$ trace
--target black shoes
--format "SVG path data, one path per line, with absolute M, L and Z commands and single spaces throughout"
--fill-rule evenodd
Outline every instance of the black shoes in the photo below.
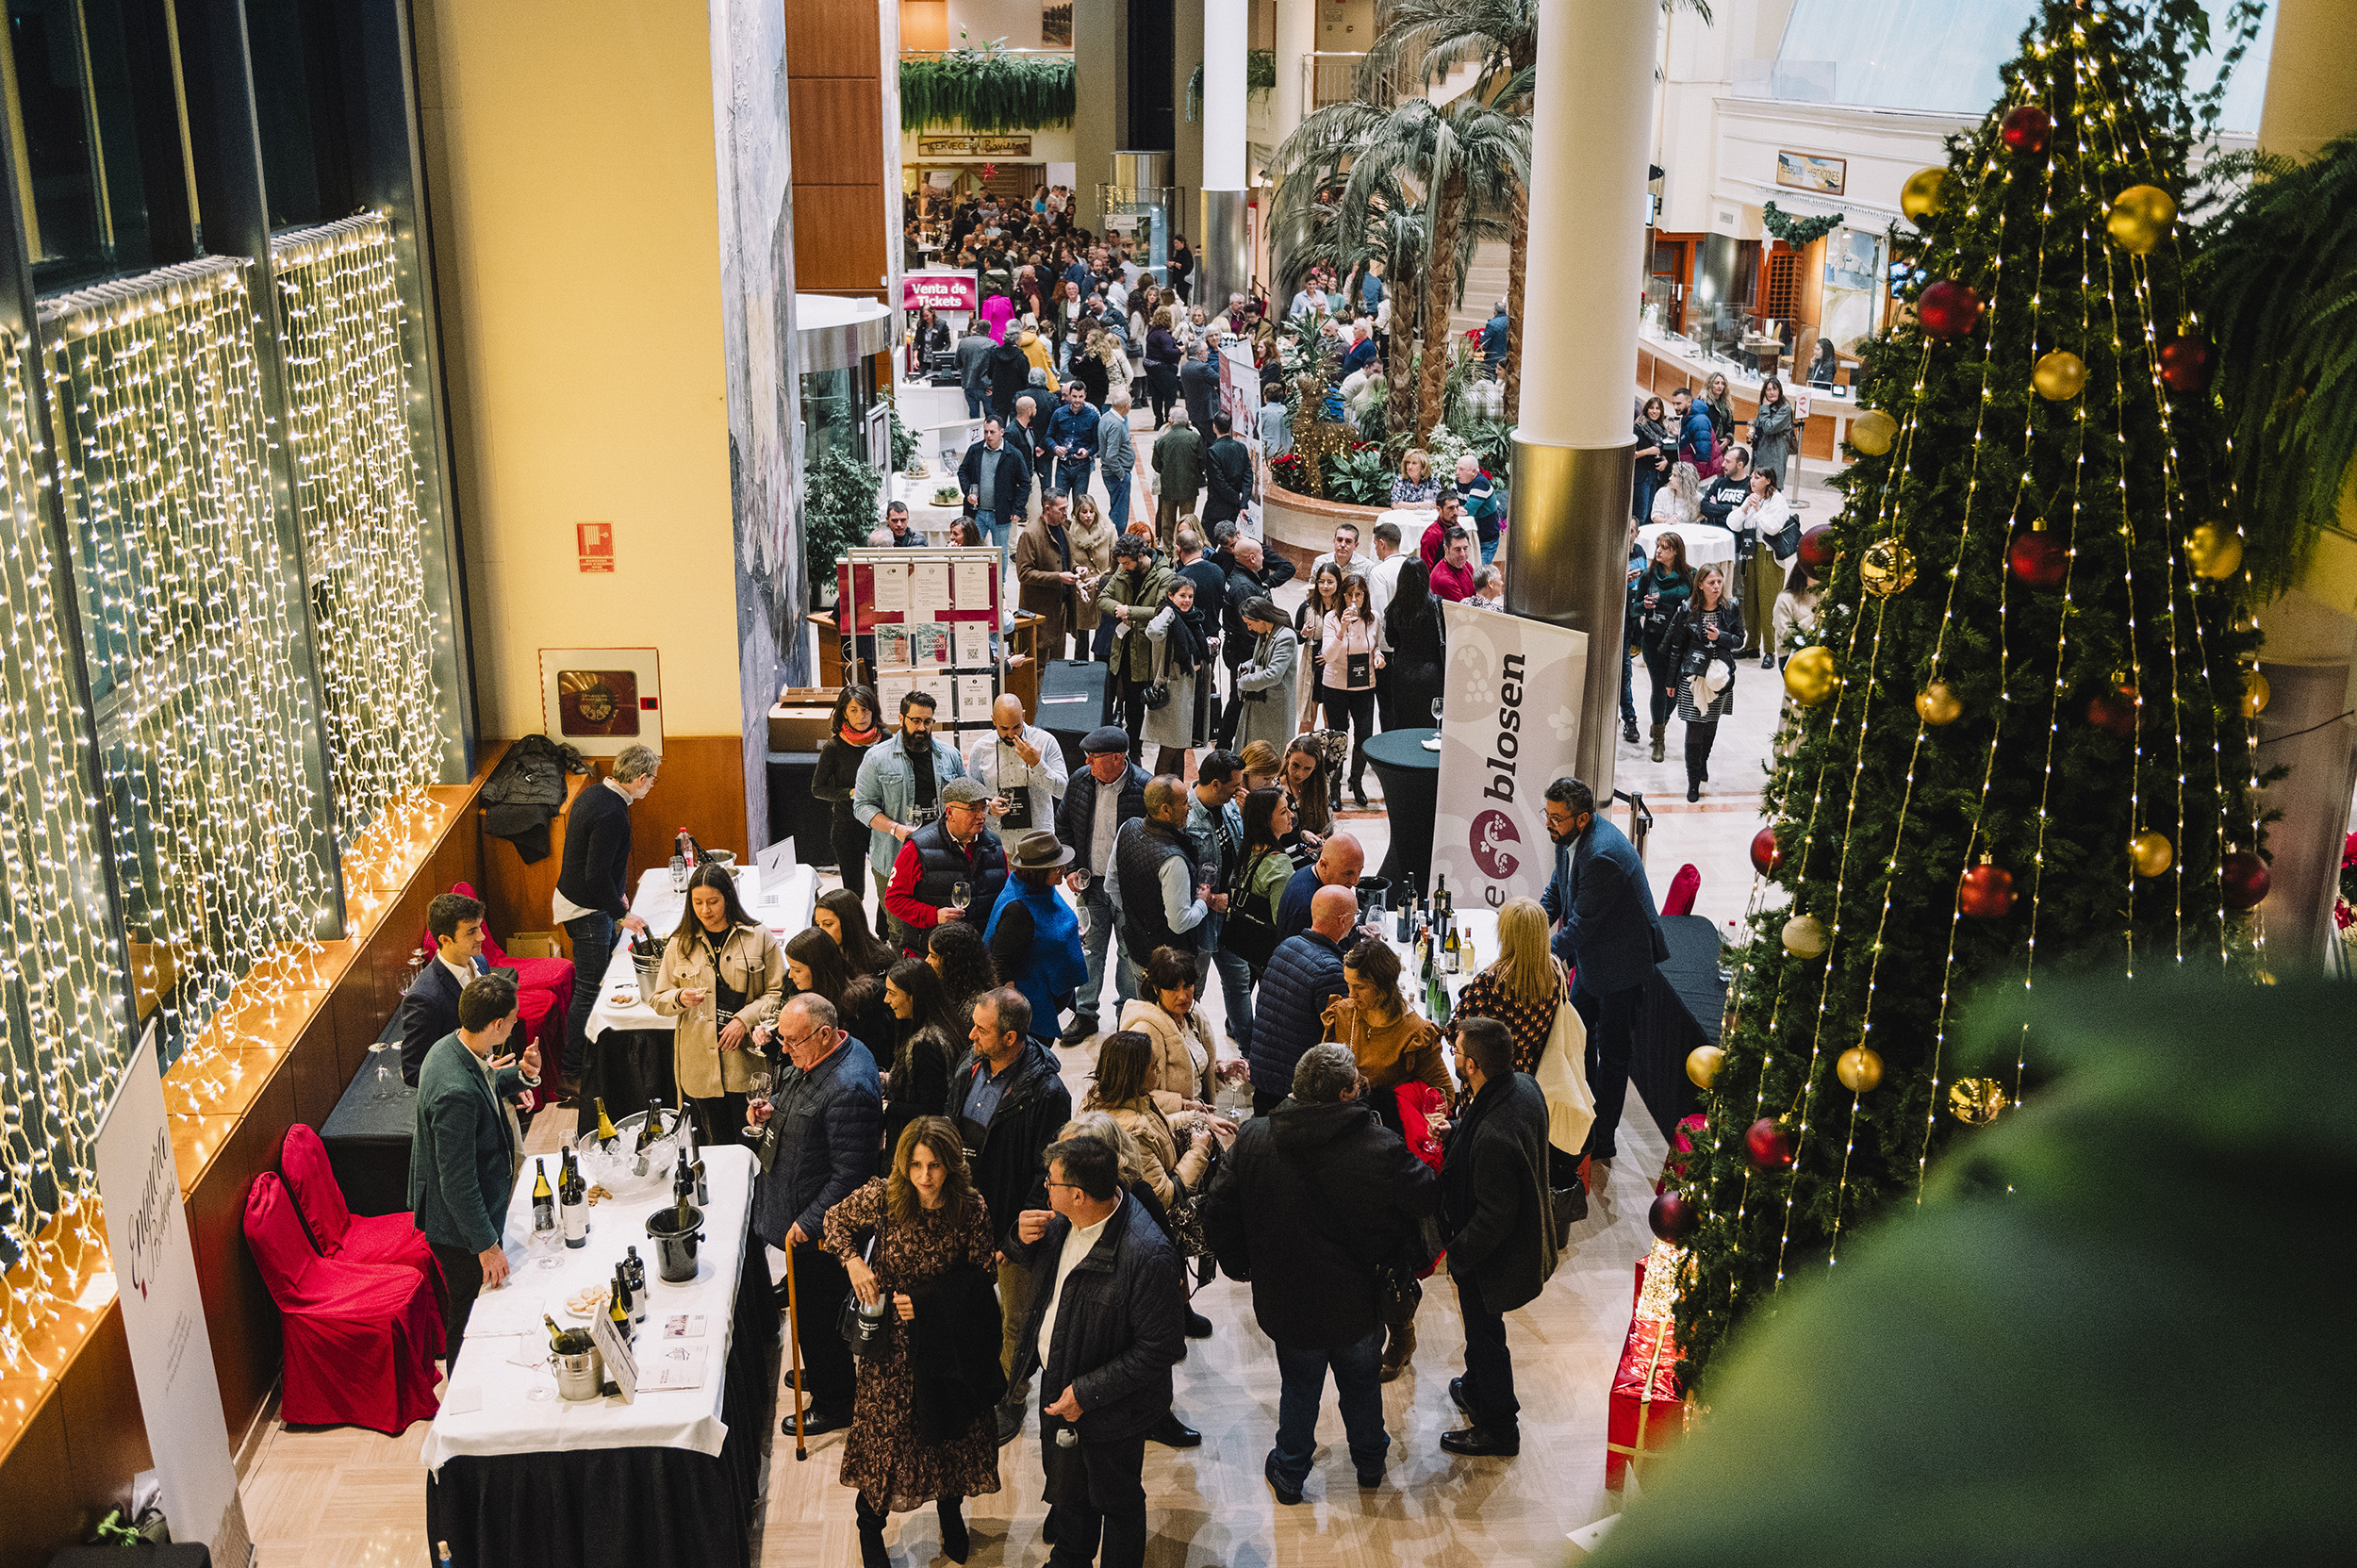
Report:
M 1700 780 L 1689 780 L 1686 798 L 1689 802 L 1698 802 L 1700 798 Z
M 1189 1339 L 1207 1339 L 1213 1334 L 1213 1325 L 1207 1317 L 1190 1307 L 1187 1311 L 1185 1333 Z
M 1085 1045 L 1087 1041 L 1098 1032 L 1098 1025 L 1094 1018 L 1084 1020 L 1077 1018 L 1061 1033 L 1059 1044 L 1063 1048 L 1076 1049 Z
M 1474 1424 L 1463 1429 L 1442 1433 L 1439 1443 L 1445 1452 L 1465 1457 L 1516 1457 L 1519 1453 L 1519 1433 L 1502 1434 Z
M 813 1437 L 846 1428 L 852 1423 L 848 1411 L 831 1410 L 815 1403 L 802 1412 L 800 1430 L 804 1437 Z M 796 1433 L 796 1418 L 790 1413 L 781 1423 L 782 1435 L 792 1436 Z
M 937 1510 L 942 1536 L 943 1554 L 954 1563 L 964 1564 L 970 1554 L 970 1536 L 962 1515 L 962 1499 L 953 1495 L 937 1499 Z
M 1466 1401 L 1462 1393 L 1462 1376 L 1450 1378 L 1448 1386 L 1448 1394 L 1453 1404 L 1461 1411 L 1471 1417 L 1474 1412 Z
M 1371 1467 L 1361 1466 L 1357 1468 L 1356 1472 L 1358 1484 L 1360 1488 L 1370 1490 L 1379 1488 L 1382 1484 L 1384 1477 L 1383 1465 L 1379 1461 Z
M 1187 1426 L 1178 1418 L 1174 1411 L 1166 1414 L 1146 1434 L 1147 1440 L 1172 1448 L 1192 1448 L 1201 1445 L 1203 1439 L 1199 1431 Z
M 1300 1504 L 1303 1500 L 1303 1493 L 1297 1488 L 1289 1487 L 1280 1479 L 1277 1467 L 1277 1456 L 1273 1450 L 1264 1461 L 1264 1476 L 1277 1502 L 1288 1506 Z
M 1623 738 L 1625 743 L 1635 745 L 1640 743 L 1640 737 L 1637 723 L 1633 718 L 1623 720 Z
M 995 1413 L 997 1441 L 1000 1447 L 1008 1445 L 1021 1433 L 1026 1418 L 1026 1405 L 1017 1401 L 1007 1401 L 997 1406 Z
M 1357 807 L 1360 809 L 1368 809 L 1370 804 L 1362 781 L 1354 780 L 1351 786 Z
M 1773 670 L 1776 667 L 1776 662 L 1772 652 L 1762 653 L 1759 666 L 1764 670 Z

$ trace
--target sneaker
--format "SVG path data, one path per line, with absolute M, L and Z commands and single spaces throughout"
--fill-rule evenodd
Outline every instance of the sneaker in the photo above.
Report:
M 1264 1476 L 1277 1502 L 1289 1506 L 1300 1504 L 1303 1500 L 1303 1493 L 1296 1487 L 1290 1487 L 1280 1478 L 1277 1466 L 1277 1456 L 1273 1450 L 1264 1461 Z

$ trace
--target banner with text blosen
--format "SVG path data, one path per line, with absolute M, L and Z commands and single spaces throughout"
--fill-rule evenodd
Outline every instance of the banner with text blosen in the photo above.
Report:
M 1588 650 L 1588 634 L 1497 611 L 1451 602 L 1443 605 L 1447 651 L 1431 877 L 1447 876 L 1458 904 L 1496 909 L 1514 897 L 1539 898 L 1552 874 L 1555 854 L 1543 822 L 1544 790 L 1553 780 L 1574 774 Z

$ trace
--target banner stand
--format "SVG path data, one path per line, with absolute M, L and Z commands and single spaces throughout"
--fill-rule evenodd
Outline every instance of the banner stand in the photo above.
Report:
M 1446 602 L 1442 606 L 1447 649 L 1431 874 L 1449 878 L 1458 903 L 1497 909 L 1515 897 L 1540 898 L 1552 876 L 1557 855 L 1544 822 L 1544 791 L 1557 778 L 1574 776 L 1589 644 L 1588 634 L 1506 613 Z

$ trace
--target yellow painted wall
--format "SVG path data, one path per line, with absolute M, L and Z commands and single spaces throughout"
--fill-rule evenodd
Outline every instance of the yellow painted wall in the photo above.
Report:
M 705 0 L 417 0 L 418 72 L 459 513 L 465 543 L 483 734 L 510 736 L 541 729 L 537 651 L 544 647 L 658 647 L 668 735 L 741 734 L 717 237 L 712 66 Z M 576 569 L 575 522 L 615 523 L 617 572 L 591 576 Z

